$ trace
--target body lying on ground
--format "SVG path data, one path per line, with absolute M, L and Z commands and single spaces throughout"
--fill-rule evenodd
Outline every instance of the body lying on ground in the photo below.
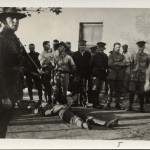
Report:
M 91 125 L 95 125 L 104 126 L 108 128 L 112 127 L 116 127 L 118 124 L 119 119 L 114 119 L 109 121 L 105 121 L 97 119 L 92 116 L 88 116 L 80 117 L 79 118 L 80 114 L 78 115 L 75 113 L 73 111 L 70 107 L 71 106 L 66 105 L 54 104 L 56 105 L 51 105 L 44 103 L 42 103 L 41 108 L 40 106 L 39 113 L 40 113 L 44 116 L 54 116 L 58 115 L 60 118 L 61 119 L 65 122 L 73 124 L 80 128 L 87 129 L 91 130 Z

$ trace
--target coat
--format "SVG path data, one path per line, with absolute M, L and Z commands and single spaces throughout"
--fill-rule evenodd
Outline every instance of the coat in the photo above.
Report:
M 4 33 L 0 33 L 0 99 L 4 99 L 9 98 L 12 102 L 16 102 L 18 100 L 22 97 L 23 90 L 23 86 L 21 70 L 21 59 L 22 57 L 20 44 L 15 34 L 8 30 L 8 31 Z
M 97 77 L 101 80 L 105 80 L 107 77 L 108 60 L 108 56 L 104 53 L 103 52 L 99 52 L 94 55 L 92 57 L 90 61 L 90 64 L 92 68 L 92 75 L 93 77 Z
M 145 82 L 146 76 L 146 70 L 148 67 L 150 62 L 150 58 L 148 54 L 144 53 L 140 54 L 141 53 L 136 53 L 132 55 L 131 58 L 131 79 L 132 81 L 136 81 Z
M 90 76 L 91 74 L 91 69 L 89 64 L 91 57 L 91 56 L 90 52 L 86 51 L 84 52 L 83 57 L 80 51 L 76 51 L 76 53 L 75 51 L 72 57 L 76 66 L 77 72 L 77 74 L 83 77 L 85 77 L 85 78 Z
M 123 81 L 125 77 L 126 65 L 126 63 L 124 55 L 123 55 L 119 53 L 117 53 L 113 51 L 109 56 L 108 61 L 109 70 L 108 73 L 108 79 L 111 80 L 116 80 Z

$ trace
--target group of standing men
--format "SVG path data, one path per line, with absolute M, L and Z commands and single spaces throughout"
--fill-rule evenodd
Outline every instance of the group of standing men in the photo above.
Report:
M 149 65 L 149 58 L 148 54 L 144 53 L 145 46 L 146 42 L 142 41 L 137 42 L 138 52 L 131 56 L 128 52 L 128 45 L 122 45 L 123 53 L 120 52 L 121 44 L 117 42 L 115 43 L 112 51 L 110 51 L 110 55 L 108 57 L 104 52 L 106 43 L 98 42 L 96 47 L 92 47 L 90 51 L 87 49 L 85 40 L 80 40 L 78 44 L 79 50 L 75 52 L 71 52 L 71 43 L 69 42 L 64 43 L 54 39 L 53 44 L 53 48 L 50 49 L 50 46 L 48 41 L 43 42 L 43 46 L 44 48 L 44 43 L 48 44 L 42 53 L 37 57 L 44 72 L 49 70 L 48 74 L 43 73 L 41 80 L 44 86 L 49 98 L 49 103 L 55 102 L 59 100 L 59 102 L 64 104 L 67 103 L 67 99 L 66 95 L 68 90 L 69 90 L 80 95 L 80 105 L 86 106 L 86 101 L 93 103 L 93 108 L 102 108 L 102 105 L 100 104 L 99 95 L 102 90 L 104 82 L 105 84 L 105 91 L 107 95 L 109 88 L 109 93 L 106 108 L 109 109 L 114 96 L 115 98 L 115 109 L 121 109 L 120 98 L 123 94 L 126 98 L 126 93 L 129 93 L 129 107 L 126 109 L 131 112 L 135 94 L 138 94 L 138 98 L 140 99 L 140 112 L 144 112 L 144 103 L 145 95 L 144 87 L 146 76 L 146 71 Z M 72 78 L 76 79 L 77 83 L 76 86 L 72 85 Z M 31 54 L 32 52 L 30 51 L 29 55 L 34 59 Z M 38 89 L 42 90 L 40 85 Z M 72 86 L 74 86 L 74 90 L 72 90 Z M 53 93 L 53 101 L 51 98 Z M 41 96 L 39 93 L 39 100 Z M 34 51 L 34 52 L 36 56 L 36 52 Z

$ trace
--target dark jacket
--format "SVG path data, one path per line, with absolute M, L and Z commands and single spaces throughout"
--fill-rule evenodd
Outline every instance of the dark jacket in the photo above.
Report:
M 38 58 L 39 57 L 39 53 L 37 52 L 29 52 L 28 54 L 39 68 L 41 68 L 40 62 Z
M 105 80 L 107 77 L 108 60 L 108 56 L 103 52 L 99 52 L 94 55 L 92 57 L 90 61 L 90 64 L 92 68 L 92 75 L 95 77 L 97 77 L 101 79 L 101 80 Z
M 22 75 L 20 70 L 21 60 L 21 55 L 22 57 L 21 51 L 20 44 L 18 41 L 16 36 L 10 31 L 8 31 L 4 33 L 0 33 L 0 99 L 10 98 L 12 100 L 10 101 L 15 101 L 19 99 L 22 95 Z
M 83 57 L 80 51 L 77 51 L 76 53 L 75 51 L 72 57 L 76 66 L 77 70 L 77 74 L 83 76 L 83 77 L 87 77 L 90 76 L 91 72 L 91 69 L 89 64 L 91 57 L 91 56 L 90 52 L 86 51 L 85 52 L 83 55 Z

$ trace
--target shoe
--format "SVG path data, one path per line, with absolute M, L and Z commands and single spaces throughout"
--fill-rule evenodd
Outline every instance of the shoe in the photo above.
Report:
M 110 109 L 110 103 L 107 103 L 106 107 L 104 108 L 106 109 Z
M 130 106 L 125 110 L 128 111 L 132 111 L 132 107 Z
M 104 106 L 99 104 L 97 105 L 93 105 L 93 108 L 98 109 L 102 109 L 103 107 Z
M 87 129 L 91 130 L 92 128 L 90 122 L 90 120 L 88 119 L 86 119 Z
M 116 109 L 121 110 L 121 108 L 120 104 L 116 104 L 115 107 Z
M 111 120 L 107 122 L 105 126 L 108 128 L 115 127 L 119 124 L 118 123 L 119 119 L 113 119 L 115 120 Z
M 140 108 L 140 111 L 141 113 L 145 113 L 145 110 L 142 108 Z

